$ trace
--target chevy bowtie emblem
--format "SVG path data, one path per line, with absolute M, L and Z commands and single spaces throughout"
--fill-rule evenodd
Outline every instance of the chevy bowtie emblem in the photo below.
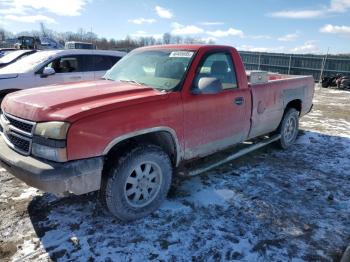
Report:
M 4 125 L 4 133 L 9 133 L 10 131 L 10 127 L 8 125 Z

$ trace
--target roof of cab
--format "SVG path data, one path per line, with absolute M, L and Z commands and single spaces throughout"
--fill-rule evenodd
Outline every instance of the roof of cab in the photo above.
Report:
M 167 45 L 161 45 L 147 46 L 139 48 L 138 49 L 138 50 L 157 49 L 180 49 L 186 50 L 197 51 L 202 48 L 220 49 L 221 48 L 233 48 L 233 47 L 225 45 L 217 45 L 199 44 L 171 44 Z

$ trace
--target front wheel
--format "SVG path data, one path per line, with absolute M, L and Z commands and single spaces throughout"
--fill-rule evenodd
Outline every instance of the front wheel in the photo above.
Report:
M 103 181 L 100 194 L 103 205 L 116 217 L 123 221 L 129 221 L 141 218 L 157 210 L 165 198 L 170 188 L 172 176 L 172 166 L 168 155 L 159 147 L 152 145 L 143 145 L 135 148 L 121 157 L 117 163 L 112 168 L 107 178 Z
M 295 141 L 297 137 L 299 130 L 299 113 L 296 109 L 292 108 L 291 108 L 286 111 L 286 112 L 283 117 L 282 121 L 279 128 L 279 133 L 281 136 L 280 140 L 278 142 L 279 146 L 284 149 L 285 149 L 291 146 Z
M 0 95 L 0 110 L 1 110 L 1 106 L 2 102 L 4 99 L 5 95 L 1 95 L 3 96 Z
M 1 106 L 4 99 L 4 96 L 1 97 L 0 95 L 0 114 L 2 114 L 2 107 Z

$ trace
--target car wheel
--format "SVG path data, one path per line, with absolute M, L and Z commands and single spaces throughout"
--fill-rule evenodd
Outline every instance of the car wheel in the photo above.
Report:
M 2 113 L 1 105 L 3 101 L 5 96 L 0 96 L 0 113 Z
M 101 189 L 100 196 L 102 203 L 114 216 L 123 221 L 129 221 L 138 219 L 148 215 L 158 209 L 161 204 L 164 200 L 170 188 L 172 177 L 172 165 L 169 157 L 160 147 L 152 145 L 142 145 L 132 149 L 131 151 L 120 157 L 118 162 L 112 167 L 107 178 L 103 181 Z
M 1 104 L 4 99 L 6 95 L 7 94 L 3 95 L 0 95 L 0 106 Z
M 296 109 L 292 108 L 291 108 L 286 111 L 286 112 L 283 117 L 282 121 L 279 128 L 279 133 L 281 136 L 280 140 L 278 142 L 279 146 L 284 149 L 285 149 L 291 146 L 295 141 L 297 137 L 299 130 L 299 113 Z

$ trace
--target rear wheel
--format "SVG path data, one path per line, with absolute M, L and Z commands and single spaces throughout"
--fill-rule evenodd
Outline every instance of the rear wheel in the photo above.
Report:
M 292 108 L 289 108 L 285 113 L 279 128 L 279 133 L 281 136 L 280 140 L 278 142 L 279 146 L 284 149 L 285 149 L 291 146 L 295 141 L 297 137 L 299 130 L 299 113 L 296 109 Z
M 165 198 L 170 188 L 172 175 L 172 166 L 168 155 L 159 147 L 152 145 L 143 145 L 135 148 L 120 158 L 119 160 L 111 169 L 108 177 L 103 181 L 100 194 L 103 205 L 114 215 L 122 221 L 128 221 L 141 218 L 157 210 Z

